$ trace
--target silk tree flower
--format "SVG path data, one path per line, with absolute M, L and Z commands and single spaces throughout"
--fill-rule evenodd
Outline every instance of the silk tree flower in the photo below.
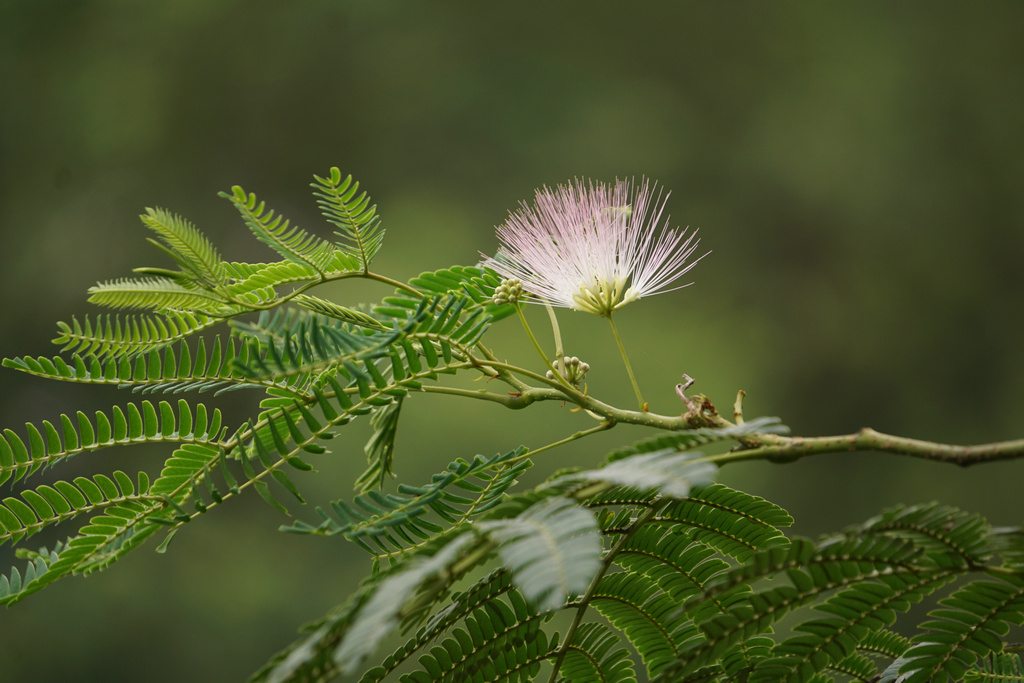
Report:
M 661 231 L 657 230 L 668 196 L 646 180 L 634 188 L 629 181 L 618 180 L 613 187 L 603 183 L 585 183 L 578 179 L 571 184 L 538 190 L 532 208 L 524 202 L 497 231 L 501 245 L 495 257 L 484 257 L 483 264 L 506 278 L 519 279 L 526 294 L 525 299 L 609 317 L 612 312 L 633 301 L 643 297 L 675 290 L 690 284 L 671 286 L 700 260 L 691 258 L 699 243 L 695 232 L 688 234 L 667 227 L 667 220 Z

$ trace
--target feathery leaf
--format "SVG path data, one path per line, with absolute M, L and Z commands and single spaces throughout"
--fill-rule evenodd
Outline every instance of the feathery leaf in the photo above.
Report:
M 376 213 L 376 206 L 370 204 L 370 198 L 366 192 L 359 193 L 359 183 L 354 181 L 350 174 L 343 180 L 340 170 L 336 167 L 332 167 L 328 179 L 314 175 L 315 182 L 311 184 L 319 207 L 327 220 L 341 230 L 334 233 L 344 241 L 338 244 L 342 251 L 356 259 L 363 270 L 368 270 L 370 262 L 380 248 L 385 232 Z
M 1014 653 L 1000 652 L 991 654 L 991 659 L 982 659 L 981 668 L 972 670 L 967 672 L 964 679 L 965 683 L 1024 683 L 1024 667 L 1018 654 Z
M 234 367 L 235 356 L 241 353 L 240 364 L 246 364 L 249 346 L 215 337 L 209 350 L 205 340 L 199 339 L 193 350 L 186 341 L 139 353 L 131 357 L 123 355 L 101 358 L 93 354 L 84 355 L 76 353 L 66 360 L 61 357 L 24 357 L 4 360 L 3 365 L 35 376 L 77 383 L 112 385 L 142 393 L 200 391 L 229 388 L 241 384 L 250 384 Z
M 92 419 L 80 410 L 74 419 L 62 414 L 59 419 L 60 429 L 44 419 L 41 429 L 32 423 L 26 423 L 27 443 L 12 430 L 6 428 L 0 436 L 0 483 L 7 481 L 14 483 L 29 475 L 79 453 L 133 443 L 164 442 L 209 442 L 218 440 L 221 427 L 221 413 L 215 408 L 208 420 L 206 407 L 202 404 L 191 405 L 183 400 L 178 400 L 176 411 L 168 402 L 161 401 L 156 407 L 148 401 L 127 404 L 124 409 L 116 405 L 107 413 L 97 411 Z
M 781 424 L 779 418 L 771 417 L 761 417 L 744 423 L 723 428 L 700 428 L 651 437 L 637 442 L 629 446 L 609 453 L 605 458 L 608 463 L 638 454 L 672 449 L 676 451 L 687 451 L 702 445 L 761 433 L 782 434 L 788 433 L 788 427 Z
M 492 299 L 495 287 L 501 284 L 501 278 L 492 271 L 476 267 L 454 266 L 453 267 L 432 272 L 425 272 L 409 281 L 409 284 L 429 297 L 440 295 L 454 295 L 468 300 L 467 309 L 481 308 L 494 322 L 514 314 L 515 308 L 510 304 L 495 304 Z M 416 308 L 420 298 L 412 296 L 404 290 L 398 290 L 394 296 L 384 298 L 381 304 L 373 309 L 379 314 L 401 319 L 407 315 L 408 311 Z
M 222 280 L 221 260 L 216 249 L 202 233 L 190 223 L 181 217 L 159 208 L 147 208 L 145 215 L 140 216 L 143 223 L 154 231 L 170 251 L 184 271 L 211 289 L 219 287 Z
M 425 583 L 435 576 L 446 571 L 464 549 L 475 537 L 471 534 L 463 534 L 451 540 L 430 558 L 411 563 L 401 571 L 391 576 L 378 586 L 372 596 L 360 610 L 334 654 L 334 659 L 345 673 L 353 673 L 382 638 L 399 624 L 406 604 Z
M 478 528 L 498 542 L 502 562 L 511 570 L 513 581 L 519 591 L 542 611 L 556 608 L 562 605 L 571 594 L 584 592 L 600 567 L 601 544 L 597 526 L 592 513 L 567 498 L 557 497 L 538 503 L 513 519 L 477 523 Z
M 231 193 L 220 192 L 219 196 L 227 199 L 233 203 L 242 216 L 244 221 L 256 237 L 288 260 L 311 267 L 320 275 L 326 272 L 334 256 L 335 249 L 332 244 L 291 225 L 289 221 L 267 209 L 264 202 L 259 202 L 254 193 L 247 193 L 239 186 L 233 186 Z
M 939 602 L 940 607 L 928 613 L 933 618 L 919 625 L 928 631 L 914 637 L 910 648 L 883 674 L 882 681 L 898 680 L 902 683 L 924 683 L 933 681 L 962 680 L 967 670 L 975 665 L 978 657 L 1001 652 L 1003 647 L 1001 638 L 1006 635 L 1011 624 L 1019 625 L 1024 623 L 1024 578 L 1005 576 L 1005 582 L 975 581 L 964 586 Z
M 394 446 L 403 399 L 399 398 L 387 405 L 377 408 L 370 418 L 371 425 L 374 429 L 374 433 L 364 448 L 370 466 L 356 479 L 356 487 L 362 494 L 370 490 L 382 488 L 387 478 L 394 476 L 392 469 Z
M 718 468 L 710 463 L 693 461 L 701 457 L 699 453 L 680 453 L 672 448 L 659 451 L 645 453 L 614 461 L 598 469 L 585 470 L 561 476 L 542 485 L 542 488 L 563 486 L 573 482 L 601 482 L 641 490 L 655 490 L 667 497 L 684 499 L 690 492 L 691 488 L 707 486 L 712 482 Z
M 302 294 L 291 299 L 296 304 L 320 314 L 336 319 L 342 322 L 377 330 L 386 329 L 382 323 L 370 315 L 359 311 L 344 307 L 320 298 Z
M 97 284 L 89 289 L 89 302 L 112 308 L 125 308 L 184 311 L 211 316 L 223 316 L 238 313 L 240 309 L 226 300 L 221 294 L 195 286 L 187 286 L 180 281 L 166 277 L 145 277 L 136 279 L 125 278 Z
M 59 336 L 53 340 L 54 344 L 62 345 L 62 353 L 75 352 L 84 355 L 94 354 L 98 357 L 130 355 L 157 348 L 179 341 L 221 322 L 221 318 L 184 311 L 165 310 L 155 315 L 132 315 L 123 317 L 112 315 L 101 315 L 94 318 L 85 317 L 82 324 L 73 316 L 72 323 L 58 322 Z
M 566 683 L 636 683 L 636 676 L 630 656 L 613 630 L 602 624 L 595 622 L 581 624 L 573 636 L 572 641 L 566 644 L 567 653 L 558 672 Z

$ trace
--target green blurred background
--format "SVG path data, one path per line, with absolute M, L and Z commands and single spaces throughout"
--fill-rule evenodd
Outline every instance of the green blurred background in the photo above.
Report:
M 239 183 L 306 228 L 328 235 L 309 193 L 310 176 L 336 165 L 356 176 L 377 202 L 389 233 L 376 268 L 399 279 L 454 264 L 468 264 L 497 247 L 492 228 L 538 187 L 578 176 L 599 179 L 647 175 L 673 192 L 668 206 L 674 225 L 698 227 L 711 255 L 692 272 L 695 286 L 625 308 L 618 319 L 652 410 L 680 411 L 672 388 L 684 371 L 724 409 L 745 388 L 748 415 L 779 415 L 800 435 L 843 433 L 865 426 L 919 438 L 964 443 L 1023 437 L 1024 237 L 1024 6 L 1017 2 L 704 3 L 688 2 L 282 2 L 223 0 L 4 1 L 0 3 L 0 283 L 5 293 L 0 329 L 0 356 L 53 354 L 54 322 L 89 312 L 85 288 L 141 265 L 168 266 L 135 216 L 146 206 L 168 207 L 198 223 L 232 261 L 273 259 L 215 192 Z M 297 627 L 338 603 L 369 568 L 365 557 L 339 541 L 289 536 L 275 530 L 285 519 L 258 500 L 239 500 L 180 533 L 165 556 L 144 548 L 98 576 L 65 580 L 0 615 L 0 681 L 239 681 L 292 639 Z M 786 466 L 751 465 L 723 471 L 722 480 L 787 506 L 804 535 L 836 530 L 894 504 L 937 499 L 983 512 L 998 524 L 1021 523 L 1021 462 L 967 470 L 875 454 L 827 456 Z M 399 476 L 417 484 L 455 458 L 547 443 L 586 425 L 588 417 L 548 404 L 522 414 L 426 396 L 407 403 L 396 456 Z M 4 370 L 0 375 L 0 428 L 128 401 L 129 395 L 51 384 Z M 633 398 L 604 322 L 568 312 L 561 317 L 569 352 L 591 362 L 590 391 L 629 407 Z M 319 465 L 322 476 L 298 481 L 314 502 L 350 496 L 368 427 L 356 423 Z M 164 450 L 83 455 L 57 469 L 63 478 L 114 469 L 157 471 Z M 543 467 L 586 462 L 645 433 L 626 426 L 545 456 Z M 492 332 L 497 347 L 531 363 L 518 327 L 509 320 Z M 384 288 L 345 286 L 327 292 L 347 304 L 388 294 Z M 253 406 L 253 395 L 235 395 L 223 403 L 232 425 Z

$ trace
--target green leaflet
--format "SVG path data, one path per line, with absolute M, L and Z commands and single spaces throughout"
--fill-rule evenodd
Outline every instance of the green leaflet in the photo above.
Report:
M 129 355 L 160 347 L 179 341 L 221 322 L 221 318 L 185 311 L 166 310 L 157 314 L 124 316 L 105 314 L 91 318 L 86 316 L 81 324 L 74 316 L 71 323 L 58 322 L 59 335 L 52 342 L 62 346 L 62 353 L 75 352 L 84 355 L 94 355 L 98 357 Z
M 299 680 L 309 680 L 310 676 L 326 679 L 337 675 L 347 662 L 335 657 L 338 646 L 345 639 L 357 617 L 364 618 L 363 610 L 374 593 L 394 578 L 406 573 L 409 567 L 422 569 L 424 563 L 433 563 L 454 537 L 454 543 L 470 543 L 467 535 L 447 534 L 438 537 L 418 550 L 415 562 L 409 565 L 398 565 L 367 578 L 345 603 L 305 629 L 310 635 L 300 639 L 278 654 L 254 676 L 252 680 L 275 682 Z M 379 680 L 386 667 L 394 668 L 420 648 L 432 643 L 435 637 L 474 610 L 479 613 L 481 607 L 505 624 L 516 625 L 518 614 L 524 619 L 531 615 L 522 597 L 510 596 L 512 609 L 498 598 L 509 591 L 507 576 L 500 572 L 493 572 L 468 591 L 451 596 L 452 604 L 419 629 L 415 638 L 385 661 L 385 667 L 374 667 L 364 675 L 363 680 Z M 417 623 L 424 604 L 431 604 L 421 598 L 433 592 L 437 599 L 445 594 L 447 581 L 427 579 L 413 603 L 421 605 L 392 615 L 392 622 L 384 626 L 389 629 L 400 623 Z M 353 647 L 361 647 L 369 651 L 374 648 L 374 643 L 354 643 Z M 485 625 L 494 621 L 484 620 Z
M 315 340 L 314 330 L 318 330 L 321 335 L 334 337 L 333 341 L 326 339 L 317 342 L 321 344 L 330 342 L 341 348 L 355 350 L 365 348 L 387 337 L 379 334 L 381 330 L 379 326 L 373 331 L 355 328 L 344 321 L 307 310 L 290 308 L 284 309 L 279 308 L 272 312 L 262 311 L 256 321 L 248 322 L 232 321 L 231 325 L 234 336 L 242 340 L 259 342 L 261 346 L 281 345 L 290 339 L 309 337 L 311 342 Z M 318 349 L 322 353 L 326 352 L 322 349 Z
M 796 583 L 806 584 L 808 580 L 816 586 L 832 589 L 847 583 L 849 577 L 859 576 L 865 572 L 886 571 L 913 571 L 921 554 L 921 549 L 908 542 L 890 539 L 851 539 L 842 543 L 829 542 L 819 546 L 806 539 L 796 537 L 784 545 L 765 544 L 759 551 L 749 554 L 743 564 L 717 576 L 715 580 L 706 585 L 704 599 L 715 598 L 732 590 L 778 574 L 785 574 Z M 693 611 L 693 606 L 688 604 L 687 609 Z
M 23 573 L 16 566 L 11 568 L 9 576 L 0 575 L 0 604 L 11 604 L 18 599 L 24 588 L 34 583 L 41 576 L 45 574 L 51 564 L 57 560 L 64 547 L 63 543 L 58 542 L 52 549 L 42 548 L 34 552 L 21 552 L 18 557 L 29 560 Z
M 429 647 L 429 652 L 417 658 L 424 668 L 410 675 L 416 679 L 439 674 L 446 679 L 461 680 L 480 675 L 481 670 L 491 671 L 490 676 L 513 675 L 523 672 L 536 674 L 536 665 L 539 659 L 552 656 L 558 640 L 548 640 L 539 628 L 548 618 L 532 610 L 523 597 L 509 587 L 507 572 L 498 571 L 478 582 L 470 591 L 452 597 L 452 604 L 419 630 L 415 636 L 377 666 L 364 673 L 360 683 L 375 683 L 382 680 L 404 662 Z M 439 641 L 444 651 L 438 651 L 435 645 Z M 451 637 L 438 640 L 449 633 Z M 515 650 L 514 658 L 508 655 Z
M 322 278 L 352 271 L 359 266 L 355 261 L 336 249 L 326 263 L 322 272 L 307 264 L 288 260 L 272 263 L 226 263 L 221 265 L 229 279 L 226 290 L 229 295 L 249 305 L 260 305 L 265 310 L 270 305 L 282 303 L 287 292 L 279 293 L 278 288 L 291 286 L 292 290 L 319 282 Z M 292 300 L 297 300 L 300 296 L 293 296 Z
M 473 660 L 478 663 L 492 656 L 494 652 L 504 646 L 507 634 L 525 622 L 538 619 L 537 613 L 529 608 L 524 598 L 511 588 L 508 571 L 496 570 L 477 582 L 469 590 L 451 596 L 450 604 L 438 612 L 418 630 L 415 636 L 382 661 L 381 665 L 370 669 L 362 676 L 361 683 L 369 683 L 381 680 L 407 660 L 435 642 L 446 633 L 458 633 L 457 639 L 464 644 L 467 640 L 474 643 Z M 461 622 L 462 628 L 454 626 Z
M 1018 654 L 1001 652 L 993 654 L 990 659 L 982 659 L 981 668 L 967 672 L 964 679 L 966 683 L 1024 683 L 1024 667 Z
M 962 680 L 969 669 L 975 668 L 977 657 L 1000 653 L 1003 647 L 1002 638 L 1008 631 L 1010 624 L 1019 625 L 1024 622 L 1024 578 L 1007 576 L 1003 582 L 978 580 L 967 584 L 939 602 L 940 607 L 928 613 L 931 618 L 919 626 L 928 631 L 913 637 L 911 645 L 882 676 L 882 681 L 893 681 L 899 673 L 899 680 L 909 683 L 923 683 L 942 679 L 947 676 L 953 680 Z
M 909 640 L 901 635 L 887 629 L 878 629 L 867 634 L 858 645 L 858 651 L 872 656 L 885 658 L 890 660 L 898 658 L 909 646 Z
M 445 471 L 434 476 L 429 485 L 417 487 L 402 484 L 396 494 L 369 491 L 357 496 L 351 504 L 341 500 L 331 503 L 331 508 L 341 524 L 322 509 L 316 508 L 323 521 L 315 527 L 299 521 L 285 531 L 325 535 L 342 535 L 374 554 L 398 553 L 428 538 L 448 525 L 456 524 L 470 517 L 488 512 L 503 500 L 505 493 L 532 464 L 527 458 L 508 463 L 525 452 L 521 449 L 486 458 L 477 455 L 472 461 L 458 459 L 450 464 Z
M 644 663 L 649 676 L 653 676 L 669 665 L 687 643 L 700 638 L 698 630 L 679 608 L 678 604 L 659 588 L 658 584 L 644 574 L 626 571 L 613 574 L 607 574 L 602 577 L 592 599 L 592 605 L 600 613 L 634 645 Z
M 466 680 L 475 675 L 483 680 L 509 680 L 532 681 L 538 675 L 543 661 L 551 657 L 557 646 L 557 640 L 550 640 L 542 627 L 544 619 L 536 617 L 514 622 L 507 613 L 496 609 L 492 611 L 481 611 L 466 619 L 467 629 L 455 629 L 450 637 L 443 640 L 418 659 L 422 669 L 402 677 L 402 681 Z M 488 606 L 504 605 L 499 600 Z M 484 636 L 485 629 L 494 635 Z
M 669 504 L 659 512 L 654 521 L 663 524 L 681 524 L 694 529 L 694 538 L 742 562 L 755 550 L 775 545 L 788 545 L 788 540 L 777 527 L 792 524 L 792 518 L 782 509 L 761 498 L 737 491 L 720 484 L 714 484 L 703 489 L 686 499 Z
M 455 295 L 466 300 L 468 306 L 481 308 L 491 320 L 496 321 L 513 315 L 515 310 L 511 304 L 494 304 L 491 299 L 495 288 L 501 281 L 499 276 L 492 271 L 476 267 L 454 266 L 453 267 L 432 272 L 426 272 L 410 280 L 409 284 L 427 296 L 444 295 Z M 394 296 L 384 298 L 381 305 L 374 308 L 381 315 L 399 318 L 404 318 L 408 311 L 416 307 L 418 301 L 403 290 L 398 290 Z
M 162 496 L 178 501 L 184 500 L 192 491 L 189 485 L 193 485 L 208 471 L 207 467 L 215 462 L 221 452 L 217 446 L 205 444 L 185 444 L 173 452 L 165 462 L 162 471 L 150 490 L 153 495 Z
M 583 623 L 576 632 L 571 642 L 567 644 L 567 652 L 559 672 L 568 683 L 595 681 L 604 681 L 608 683 L 636 683 L 636 676 L 630 656 L 613 630 L 598 622 Z
M 209 414 L 204 404 L 196 404 L 194 408 L 185 400 L 178 400 L 176 408 L 164 400 L 155 405 L 148 401 L 127 404 L 125 408 L 115 406 L 107 413 L 97 411 L 93 419 L 79 411 L 74 419 L 65 415 L 60 415 L 59 428 L 48 421 L 43 421 L 41 429 L 32 423 L 25 424 L 28 435 L 27 443 L 14 431 L 6 428 L 0 438 L 0 483 L 7 481 L 14 483 L 44 467 L 48 467 L 79 453 L 132 443 L 161 442 L 212 442 L 218 440 L 222 428 L 220 411 L 216 409 Z
M 322 387 L 324 377 L 335 374 L 348 363 L 355 361 L 387 345 L 403 332 L 387 330 L 378 331 L 370 334 L 352 330 L 348 326 L 320 315 L 296 313 L 288 314 L 263 315 L 256 323 L 235 326 L 236 332 L 245 337 L 247 351 L 245 357 L 236 359 L 234 368 L 243 378 L 254 382 L 286 385 L 294 388 L 297 393 L 305 393 L 311 386 Z
M 103 358 L 93 354 L 85 355 L 76 353 L 66 360 L 61 357 L 25 357 L 3 360 L 5 366 L 40 377 L 80 383 L 114 385 L 120 387 L 131 387 L 133 391 L 145 393 L 163 392 L 170 393 L 224 389 L 247 382 L 235 368 L 236 357 L 241 365 L 246 365 L 249 347 L 230 339 L 215 337 L 209 347 L 205 339 L 199 339 L 191 348 L 187 340 L 130 356 L 125 355 Z
M 121 471 L 114 471 L 112 479 L 99 473 L 92 478 L 78 477 L 72 482 L 60 481 L 19 492 L 20 499 L 12 496 L 0 501 L 0 544 L 10 540 L 14 543 L 34 534 L 46 527 L 72 519 L 82 514 L 99 510 L 114 504 L 134 501 L 147 496 L 149 487 L 149 479 L 144 471 L 138 474 L 138 494 L 131 479 Z
M 171 310 L 176 311 L 187 311 L 193 314 L 214 317 L 230 315 L 240 312 L 238 308 L 224 297 L 212 291 L 195 286 L 187 286 L 180 281 L 168 277 L 153 276 L 132 279 L 123 278 L 99 284 L 89 289 L 89 302 L 113 308 L 151 309 L 160 312 Z
M 676 602 L 681 605 L 688 599 L 702 592 L 711 580 L 729 569 L 729 563 L 719 557 L 713 549 L 702 543 L 694 541 L 692 532 L 676 526 L 644 525 L 631 533 L 626 542 L 614 559 L 616 564 L 631 571 L 644 574 L 652 579 Z M 726 600 L 713 600 L 714 605 L 720 609 L 725 608 Z M 733 593 L 742 593 L 734 589 Z
M 827 671 L 848 677 L 852 680 L 859 681 L 869 681 L 876 677 L 879 673 L 877 665 L 873 659 L 858 652 L 856 652 L 837 662 L 830 662 L 827 667 Z
M 97 511 L 75 536 L 52 551 L 39 553 L 25 577 L 16 576 L 12 570 L 11 579 L 0 583 L 0 604 L 12 604 L 69 574 L 88 574 L 108 566 L 142 542 L 158 529 L 159 525 L 149 520 L 150 515 L 161 512 L 163 505 L 148 489 L 148 477 L 140 472 L 137 491 L 128 476 L 118 472 L 112 479 L 96 474 L 91 480 L 81 476 L 72 483 L 56 482 L 52 489 L 41 487 L 35 490 L 33 498 L 26 496 L 33 506 L 12 506 L 13 497 L 4 500 L 3 526 L 11 533 L 9 514 L 12 508 L 16 510 L 22 529 L 10 534 L 15 540 L 25 533 L 33 533 L 31 519 L 39 520 L 34 524 L 52 524 L 88 512 Z M 58 512 L 65 507 L 69 508 L 68 512 Z
M 267 288 L 275 288 L 279 286 L 311 282 L 319 279 L 319 274 L 315 269 L 305 264 L 287 260 L 270 263 L 227 262 L 221 265 L 230 282 L 229 290 L 240 294 Z M 325 274 L 340 274 L 358 270 L 358 262 L 336 249 L 326 267 Z
M 309 317 L 295 334 L 286 335 L 279 341 L 272 339 L 263 342 L 254 337 L 249 337 L 245 359 L 236 359 L 233 370 L 251 382 L 282 385 L 293 388 L 296 394 L 303 394 L 312 386 L 323 387 L 323 382 L 319 380 L 327 374 L 336 374 L 339 366 L 357 359 L 364 352 L 377 346 L 378 341 L 321 323 L 319 318 Z
M 993 550 L 989 536 L 991 529 L 989 524 L 981 515 L 965 512 L 951 506 L 932 503 L 924 505 L 895 507 L 865 522 L 861 527 L 848 530 L 848 533 L 867 535 L 881 534 L 909 538 L 934 556 L 943 558 L 946 562 L 960 562 L 973 565 L 981 565 L 989 558 Z
M 386 328 L 381 322 L 369 315 L 356 310 L 344 307 L 318 297 L 306 295 L 299 295 L 291 299 L 297 304 L 318 313 L 338 320 L 342 322 L 378 330 Z
M 878 673 L 873 664 L 855 658 L 859 642 L 875 629 L 890 625 L 896 620 L 896 611 L 903 612 L 926 595 L 952 579 L 950 575 L 943 573 L 937 576 L 926 574 L 922 576 L 894 575 L 855 584 L 824 601 L 816 609 L 835 615 L 839 618 L 809 620 L 797 626 L 794 630 L 807 633 L 786 639 L 774 648 L 770 656 L 759 662 L 750 677 L 750 681 L 795 681 L 804 680 L 808 671 L 820 671 L 826 668 L 839 671 L 856 667 L 870 671 L 870 678 Z
M 248 338 L 247 360 L 234 363 L 238 373 L 247 380 L 288 387 L 297 397 L 324 388 L 331 378 L 340 377 L 363 398 L 382 389 L 387 395 L 402 396 L 410 388 L 419 388 L 418 379 L 436 379 L 438 374 L 448 372 L 465 358 L 467 351 L 487 329 L 490 319 L 480 310 L 460 318 L 462 307 L 456 297 L 436 298 L 423 301 L 392 329 L 368 330 L 351 327 L 337 320 L 305 312 L 264 315 L 254 324 L 235 324 L 236 331 Z M 390 399 L 381 399 L 375 404 L 386 405 Z

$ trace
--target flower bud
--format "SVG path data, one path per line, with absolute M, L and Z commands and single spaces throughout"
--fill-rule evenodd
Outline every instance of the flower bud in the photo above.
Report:
M 503 281 L 499 286 L 495 288 L 492 298 L 493 303 L 500 305 L 505 304 L 509 304 L 517 302 L 523 292 L 522 284 L 520 280 L 516 278 L 510 278 Z
M 564 366 L 565 378 L 573 387 L 578 387 L 583 381 L 590 368 L 589 364 L 580 360 L 577 356 L 570 357 L 566 356 L 561 360 Z M 547 378 L 551 380 L 555 379 L 554 373 L 549 370 L 546 374 Z M 552 364 L 558 364 L 557 358 Z

